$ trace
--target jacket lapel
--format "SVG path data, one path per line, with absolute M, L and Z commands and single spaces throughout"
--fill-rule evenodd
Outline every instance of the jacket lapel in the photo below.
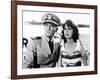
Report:
M 53 46 L 54 44 L 53 55 L 57 49 L 58 45 L 59 44 L 55 42 L 55 41 L 54 39 Z
M 53 38 L 53 52 L 52 54 L 47 40 L 45 36 L 42 36 L 42 44 L 41 49 L 43 50 L 41 50 L 43 54 L 43 56 L 48 57 L 48 55 L 54 54 L 57 50 L 58 46 L 58 42 L 57 44 Z
M 51 54 L 51 50 L 50 50 L 48 42 L 45 36 L 42 36 L 42 44 L 41 48 L 42 48 L 43 55 L 47 57 L 47 56 Z

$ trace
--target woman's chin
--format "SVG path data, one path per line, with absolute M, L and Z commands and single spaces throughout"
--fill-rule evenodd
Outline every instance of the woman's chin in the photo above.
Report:
M 66 39 L 71 39 L 71 37 L 70 36 L 66 36 Z
M 65 36 L 65 38 L 71 38 L 69 36 Z

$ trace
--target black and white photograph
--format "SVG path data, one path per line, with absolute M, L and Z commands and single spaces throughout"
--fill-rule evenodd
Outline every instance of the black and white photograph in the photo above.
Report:
M 47 77 L 52 76 L 74 75 L 83 74 L 92 74 L 96 72 L 96 64 L 97 66 L 96 60 L 96 56 L 97 52 L 95 48 L 96 48 L 96 32 L 95 34 L 96 28 L 96 15 L 95 17 L 96 11 L 96 6 L 90 6 L 80 5 L 80 7 L 73 5 L 73 7 L 69 4 L 46 3 L 39 3 L 33 2 L 33 4 L 29 3 L 25 3 L 18 5 L 21 2 L 17 3 L 16 12 L 16 21 L 15 19 L 16 25 L 16 40 L 17 47 L 16 51 L 17 51 L 15 55 L 17 55 L 17 56 L 14 60 L 16 59 L 16 66 L 17 70 L 13 70 L 17 72 L 16 74 L 20 79 L 22 74 L 22 76 L 29 75 L 26 77 L 36 77 L 39 75 L 43 77 Z
M 23 41 L 23 56 L 23 65 L 22 63 L 23 68 L 41 68 L 60 67 L 72 67 L 83 66 L 87 66 L 89 65 L 90 49 L 90 43 L 89 26 L 90 28 L 89 23 L 90 19 L 88 18 L 90 17 L 89 13 L 82 13 L 68 12 L 64 12 L 42 11 L 38 11 L 30 10 L 28 11 L 24 11 L 22 12 L 23 20 L 23 37 L 22 35 Z

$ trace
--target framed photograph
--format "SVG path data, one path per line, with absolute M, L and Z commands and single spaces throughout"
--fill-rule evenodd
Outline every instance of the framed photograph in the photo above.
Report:
M 11 78 L 14 79 L 36 78 L 49 77 L 69 76 L 80 75 L 86 75 L 97 74 L 97 6 L 95 5 L 75 4 L 55 3 L 42 2 L 22 1 L 11 1 Z M 52 50 L 47 42 L 50 37 L 51 32 L 52 32 L 53 40 L 55 40 L 55 43 L 53 41 L 54 47 L 53 45 Z M 72 41 L 76 44 L 73 44 L 71 48 L 70 46 L 72 45 L 67 46 L 68 41 Z M 45 39 L 40 36 L 44 35 L 44 34 L 49 37 L 44 42 L 43 40 Z M 74 37 L 69 37 L 72 30 L 72 35 L 77 34 L 74 41 Z M 64 41 L 63 40 L 62 36 L 64 32 L 66 42 Z M 75 33 L 75 29 L 77 29 L 76 31 Z M 67 34 L 67 30 L 69 31 Z M 56 48 L 55 50 L 55 46 L 57 46 Z M 67 23 L 67 28 L 66 26 Z M 72 27 L 74 26 L 75 28 Z M 67 35 L 67 40 L 66 38 Z M 63 42 L 64 44 L 61 43 Z M 82 52 L 83 49 L 83 54 Z

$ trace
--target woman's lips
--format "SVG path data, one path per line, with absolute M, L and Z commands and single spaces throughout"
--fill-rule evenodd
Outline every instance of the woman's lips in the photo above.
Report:
M 69 34 L 66 34 L 66 36 L 69 36 Z

